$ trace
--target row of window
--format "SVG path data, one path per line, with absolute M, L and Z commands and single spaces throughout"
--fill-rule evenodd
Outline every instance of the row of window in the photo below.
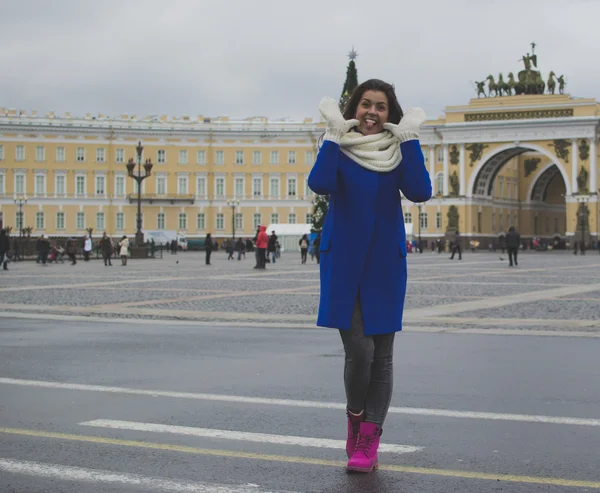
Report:
M 425 212 L 421 212 L 419 215 L 420 227 L 422 230 L 426 230 L 428 227 L 428 214 Z M 436 216 L 436 229 L 442 229 L 442 213 L 437 211 Z M 412 213 L 407 211 L 404 215 L 404 222 L 407 224 L 412 224 Z
M 17 145 L 15 149 L 15 161 L 23 161 L 26 159 L 25 145 Z M 252 165 L 263 165 L 263 152 L 255 149 L 252 153 Z M 198 150 L 196 153 L 196 165 L 207 165 L 207 155 L 205 150 Z M 35 160 L 41 162 L 46 161 L 46 155 L 45 146 L 36 146 Z M 107 158 L 106 148 L 96 148 L 96 163 L 105 163 Z M 185 165 L 189 164 L 189 154 L 188 150 L 179 150 L 178 155 L 178 164 Z M 115 151 L 115 163 L 126 163 L 125 148 L 117 148 Z M 221 150 L 216 150 L 214 156 L 214 164 L 219 165 L 225 165 L 225 151 Z M 66 162 L 66 154 L 65 147 L 59 146 L 56 150 L 55 158 L 56 162 Z M 235 150 L 235 165 L 242 165 L 246 164 L 245 157 L 245 151 L 241 150 Z M 75 158 L 77 162 L 86 162 L 86 149 L 82 147 L 77 147 Z M 274 165 L 280 164 L 280 160 L 279 151 L 270 151 L 269 156 L 269 164 Z M 161 164 L 166 164 L 166 149 L 157 149 L 156 163 Z M 297 164 L 297 151 L 287 151 L 287 164 Z M 312 166 L 314 163 L 314 155 L 313 151 L 305 151 L 305 157 L 304 164 Z M 0 160 L 4 160 L 4 146 L 0 144 Z
M 47 194 L 45 174 L 36 174 L 34 182 L 34 196 L 43 196 Z M 58 173 L 55 177 L 55 196 L 66 196 L 66 175 Z M 106 176 L 98 174 L 95 178 L 95 195 L 105 196 L 107 192 Z M 196 176 L 196 197 L 207 197 L 207 178 L 203 176 Z M 188 176 L 177 176 L 177 195 L 189 195 L 189 183 Z M 223 197 L 227 194 L 225 177 L 215 177 L 214 188 L 216 197 Z M 25 174 L 15 174 L 14 194 L 26 194 Z M 75 175 L 75 195 L 86 195 L 86 175 Z M 234 177 L 234 197 L 245 197 L 245 177 Z M 280 197 L 280 177 L 269 177 L 269 197 Z M 286 197 L 298 197 L 297 177 L 287 177 Z M 115 196 L 122 196 L 126 195 L 126 176 L 115 176 Z M 156 175 L 156 195 L 167 195 L 167 176 Z M 263 177 L 252 177 L 252 196 L 257 197 L 263 196 Z M 0 194 L 6 194 L 5 175 L 0 173 Z M 312 195 L 305 178 L 304 191 L 306 196 Z M 133 181 L 134 193 L 138 193 L 138 182 Z M 146 182 L 142 183 L 142 192 L 145 191 Z
M 46 226 L 46 215 L 43 211 L 36 212 L 35 223 L 36 230 L 44 230 Z M 55 216 L 55 224 L 56 230 L 65 230 L 66 218 L 65 212 L 57 212 Z M 105 213 L 99 211 L 96 215 L 95 230 L 99 232 L 106 228 Z M 85 212 L 76 212 L 76 229 L 82 230 L 87 229 Z M 119 211 L 116 215 L 115 229 L 120 232 L 125 230 L 125 214 Z M 224 230 L 226 226 L 225 213 L 217 213 L 215 219 L 215 230 Z M 181 230 L 188 230 L 188 213 L 178 213 L 178 228 Z M 196 215 L 196 230 L 206 230 L 206 216 L 203 212 Z M 166 215 L 160 212 L 157 216 L 156 228 L 160 230 L 166 230 Z M 235 216 L 235 228 L 238 230 L 244 230 L 244 215 L 238 212 Z M 17 212 L 15 218 L 16 230 L 21 230 L 24 226 L 24 213 Z M 262 215 L 259 213 L 253 213 L 253 229 L 256 229 L 262 222 Z M 279 213 L 271 213 L 270 218 L 270 224 L 279 224 Z M 296 224 L 297 218 L 296 213 L 289 213 L 287 219 L 289 224 Z M 305 218 L 306 223 L 310 224 L 312 217 L 309 212 Z M 136 218 L 137 223 L 137 213 Z
M 518 199 L 518 179 L 514 178 L 499 176 L 497 182 L 497 198 Z

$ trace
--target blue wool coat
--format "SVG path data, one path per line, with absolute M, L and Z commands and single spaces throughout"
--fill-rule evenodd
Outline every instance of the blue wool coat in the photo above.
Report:
M 412 202 L 423 202 L 429 200 L 433 191 L 418 139 L 401 143 L 402 162 L 391 172 L 374 172 L 360 166 L 340 151 L 339 145 L 331 141 L 324 141 L 308 179 L 308 185 L 315 193 L 330 196 L 329 207 L 322 233 L 320 249 L 320 276 L 321 286 L 319 311 L 317 325 L 345 330 L 349 330 L 355 302 L 359 291 L 363 316 L 365 335 L 387 334 L 401 330 L 407 277 L 406 252 L 406 236 L 399 189 Z

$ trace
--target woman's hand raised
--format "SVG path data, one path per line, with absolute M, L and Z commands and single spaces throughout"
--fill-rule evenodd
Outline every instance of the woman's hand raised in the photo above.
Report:
M 324 140 L 329 140 L 339 144 L 342 137 L 345 134 L 352 128 L 359 124 L 359 121 L 355 119 L 345 120 L 336 101 L 329 97 L 324 97 L 320 103 L 319 110 L 326 122 L 327 126 L 324 138 Z

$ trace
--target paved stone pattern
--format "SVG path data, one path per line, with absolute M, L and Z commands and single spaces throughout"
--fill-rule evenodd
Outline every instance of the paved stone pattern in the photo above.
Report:
M 226 261 L 226 253 L 213 254 L 213 265 L 205 266 L 203 253 L 189 252 L 154 260 L 130 260 L 128 266 L 105 267 L 101 261 L 80 262 L 74 266 L 67 263 L 44 266 L 30 262 L 10 263 L 8 272 L 0 271 L 0 311 L 141 319 L 180 319 L 207 322 L 227 322 L 306 327 L 314 327 L 318 308 L 319 286 L 318 265 L 310 261 L 302 266 L 295 254 L 284 254 L 276 264 L 269 264 L 266 271 L 253 270 L 253 256 L 241 261 Z M 500 253 L 466 252 L 461 260 L 450 261 L 447 256 L 426 252 L 408 257 L 409 281 L 406 303 L 406 328 L 448 330 L 465 328 L 600 332 L 600 299 L 600 255 L 591 251 L 585 256 L 575 256 L 569 252 L 527 252 L 521 254 L 519 267 L 510 269 Z M 576 291 L 570 295 L 554 294 L 556 290 L 570 286 Z M 508 298 L 503 306 L 485 306 L 493 301 Z M 518 298 L 532 293 L 540 295 L 533 301 Z

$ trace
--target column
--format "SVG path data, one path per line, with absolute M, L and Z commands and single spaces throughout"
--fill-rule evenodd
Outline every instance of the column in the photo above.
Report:
M 572 174 L 571 178 L 572 184 L 572 194 L 578 193 L 578 185 L 577 181 L 578 169 L 578 146 L 577 139 L 572 139 Z
M 435 173 L 435 146 L 431 145 L 429 147 L 429 170 L 430 178 L 434 192 L 435 194 L 435 178 L 436 180 Z
M 448 144 L 443 144 L 443 179 L 444 177 L 443 186 L 443 196 L 449 196 L 449 159 Z
M 465 144 L 461 143 L 459 147 L 459 182 L 460 190 L 459 195 L 462 197 L 466 196 L 465 160 Z
M 597 168 L 597 150 L 596 141 L 595 137 L 590 139 L 590 157 L 589 184 L 590 194 L 598 194 Z

